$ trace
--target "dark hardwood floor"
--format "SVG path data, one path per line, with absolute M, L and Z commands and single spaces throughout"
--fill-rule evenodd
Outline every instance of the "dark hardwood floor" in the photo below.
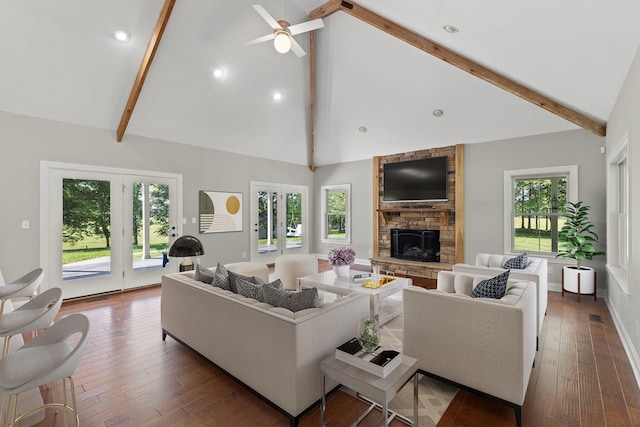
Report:
M 170 338 L 162 342 L 159 312 L 160 288 L 156 286 L 122 293 L 98 296 L 64 303 L 59 316 L 83 311 L 92 321 L 91 336 L 78 371 L 74 374 L 81 426 L 288 426 L 287 418 L 211 364 Z M 548 310 L 523 410 L 523 426 L 640 426 L 640 394 L 629 363 L 604 301 L 585 298 L 579 304 L 574 296 L 550 292 Z M 515 426 L 513 410 L 495 402 L 460 390 L 438 426 Z M 348 426 L 367 405 L 340 391 L 329 396 L 327 410 L 328 426 Z M 301 419 L 300 426 L 319 426 L 319 408 L 315 407 Z M 49 412 L 40 426 L 62 426 L 62 421 Z M 368 416 L 360 425 L 373 426 L 379 419 L 379 412 Z M 392 426 L 403 426 L 402 421 L 394 420 Z M 590 319 L 590 315 L 600 316 L 601 321 Z M 418 283 L 430 287 L 433 282 Z M 321 263 L 321 270 L 329 267 Z

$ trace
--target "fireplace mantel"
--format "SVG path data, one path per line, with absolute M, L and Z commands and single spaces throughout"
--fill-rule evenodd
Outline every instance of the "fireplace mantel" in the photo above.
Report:
M 383 223 L 383 224 L 387 225 L 387 214 L 390 213 L 416 212 L 419 213 L 428 213 L 432 212 L 438 214 L 440 217 L 442 225 L 447 224 L 448 220 L 448 216 L 451 210 L 450 208 L 428 207 L 381 207 L 376 210 L 380 213 Z

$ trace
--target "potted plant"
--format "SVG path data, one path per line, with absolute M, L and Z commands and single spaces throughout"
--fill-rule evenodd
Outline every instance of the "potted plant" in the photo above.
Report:
M 379 324 L 376 319 L 371 319 L 365 318 L 360 320 L 358 335 L 357 339 L 362 348 L 364 352 L 368 353 L 372 353 L 377 348 L 380 341 L 380 337 Z
M 592 268 L 581 265 L 581 261 L 586 259 L 590 260 L 596 255 L 605 255 L 605 253 L 596 249 L 594 243 L 598 242 L 599 237 L 593 230 L 594 224 L 589 221 L 588 216 L 590 207 L 579 202 L 567 202 L 564 216 L 566 220 L 559 234 L 564 241 L 563 246 L 556 257 L 561 258 L 571 258 L 576 260 L 576 266 L 563 266 L 563 290 L 576 293 L 595 294 L 595 272 Z
M 348 277 L 349 273 L 350 265 L 355 262 L 355 257 L 356 253 L 354 249 L 350 247 L 346 246 L 337 246 L 332 248 L 331 248 L 328 254 L 328 259 L 329 263 L 333 266 L 335 272 L 338 277 Z

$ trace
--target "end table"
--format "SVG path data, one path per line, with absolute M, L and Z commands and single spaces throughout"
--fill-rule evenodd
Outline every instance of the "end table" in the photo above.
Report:
M 357 425 L 375 406 L 381 406 L 383 415 L 383 426 L 388 427 L 388 423 L 398 414 L 393 412 L 389 415 L 388 404 L 403 386 L 413 377 L 414 382 L 413 417 L 413 426 L 417 427 L 418 423 L 417 405 L 418 395 L 418 383 L 417 360 L 401 353 L 402 363 L 385 377 L 380 377 L 360 369 L 355 366 L 338 360 L 333 355 L 321 361 L 321 372 L 323 372 L 321 410 L 321 427 L 325 427 L 325 417 L 326 401 L 325 390 L 326 376 L 362 395 L 368 399 L 374 402 L 358 419 L 353 425 Z

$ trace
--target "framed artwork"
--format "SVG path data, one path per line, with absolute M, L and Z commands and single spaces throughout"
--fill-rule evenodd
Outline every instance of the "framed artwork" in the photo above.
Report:
M 201 234 L 206 233 L 231 232 L 242 231 L 243 226 L 242 221 L 242 193 L 237 193 L 210 191 L 201 191 L 199 193 L 199 231 Z

